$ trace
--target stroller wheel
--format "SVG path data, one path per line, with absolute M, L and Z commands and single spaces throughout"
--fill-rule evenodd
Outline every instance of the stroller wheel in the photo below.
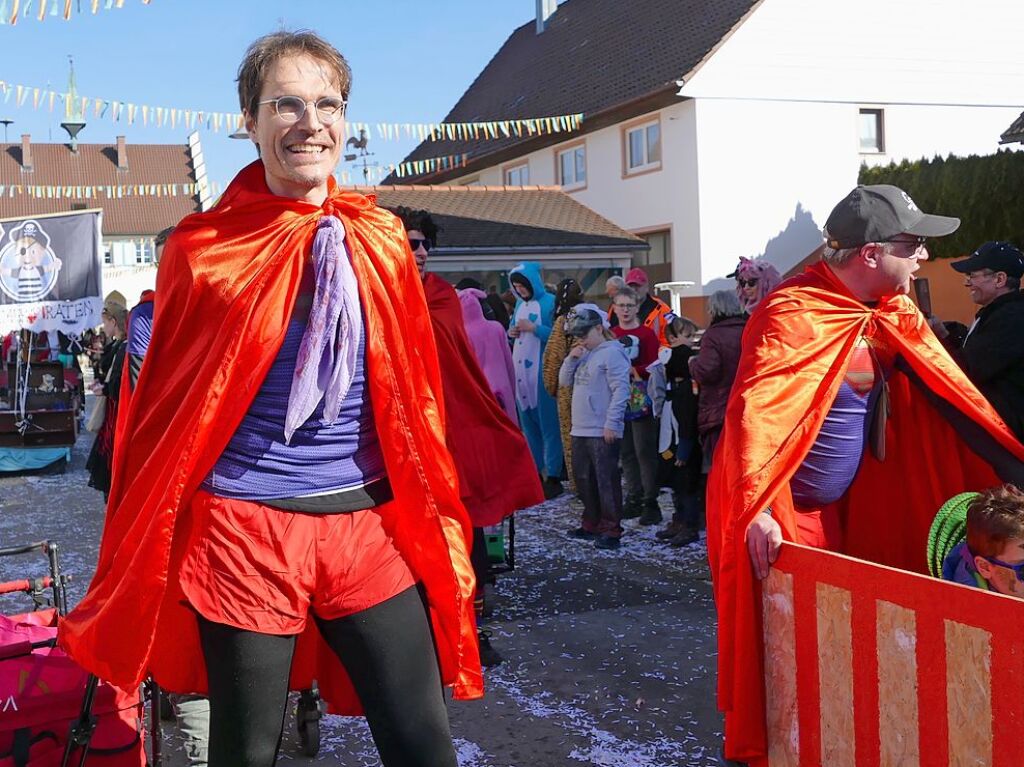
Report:
M 319 752 L 321 743 L 320 720 L 321 716 L 320 705 L 320 698 L 318 690 L 314 689 L 300 691 L 296 713 L 297 728 L 303 754 L 309 757 L 315 757 Z

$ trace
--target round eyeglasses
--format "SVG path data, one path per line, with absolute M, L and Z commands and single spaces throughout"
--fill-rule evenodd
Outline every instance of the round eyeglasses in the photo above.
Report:
M 338 97 L 322 97 L 314 102 L 308 102 L 296 96 L 284 96 L 275 98 L 257 102 L 261 105 L 273 103 L 275 113 L 286 123 L 295 123 L 302 119 L 309 104 L 314 105 L 318 121 L 325 125 L 331 125 L 344 115 L 347 102 L 343 99 Z

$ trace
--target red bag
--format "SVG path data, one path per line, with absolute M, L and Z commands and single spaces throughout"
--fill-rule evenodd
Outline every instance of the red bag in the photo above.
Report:
M 19 616 L 0 616 L 0 767 L 57 767 L 61 762 L 71 723 L 79 718 L 88 675 L 58 648 L 51 646 L 32 648 L 32 644 L 56 640 L 56 611 L 46 610 Z M 144 767 L 146 760 L 143 744 L 143 707 L 139 689 L 128 692 L 102 682 L 97 688 L 92 710 L 98 724 L 90 742 L 87 764 L 99 767 Z M 71 764 L 78 766 L 78 754 L 73 754 Z

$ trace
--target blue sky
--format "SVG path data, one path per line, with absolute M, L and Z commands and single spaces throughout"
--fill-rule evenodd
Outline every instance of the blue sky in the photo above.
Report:
M 64 91 L 67 82 L 69 53 L 74 56 L 79 96 L 167 107 L 223 111 L 238 111 L 234 77 L 245 48 L 256 37 L 279 28 L 316 30 L 339 48 L 352 65 L 354 80 L 349 117 L 352 121 L 439 122 L 515 28 L 534 18 L 535 0 L 435 0 L 429 2 L 414 0 L 178 0 L 124 0 L 124 8 L 90 13 L 91 0 L 75 0 L 84 10 L 65 22 L 60 17 L 21 18 L 15 27 L 0 25 L 0 79 L 10 83 Z M 31 133 L 34 141 L 66 141 L 60 108 L 32 110 L 31 97 L 18 109 L 12 97 L 6 104 L 0 99 L 0 118 L 12 119 L 8 140 L 18 142 L 22 133 Z M 199 130 L 211 180 L 223 184 L 256 156 L 250 142 L 228 139 L 222 127 L 221 132 Z M 112 143 L 116 135 L 125 135 L 130 143 L 185 143 L 186 130 L 135 126 L 90 114 L 79 140 L 85 143 Z M 369 145 L 379 163 L 397 163 L 416 145 L 416 140 L 386 141 L 374 136 Z

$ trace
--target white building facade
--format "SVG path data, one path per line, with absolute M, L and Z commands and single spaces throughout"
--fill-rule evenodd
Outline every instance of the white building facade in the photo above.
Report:
M 669 261 L 672 280 L 693 280 L 695 297 L 731 284 L 724 279 L 741 257 L 765 256 L 784 274 L 820 246 L 822 226 L 833 205 L 855 186 L 861 166 L 948 155 L 991 154 L 999 149 L 1000 133 L 1021 114 L 1024 95 L 1024 3 L 1011 0 L 858 0 L 761 0 L 680 84 L 678 103 L 452 179 L 451 184 L 559 184 L 583 204 L 652 243 L 647 262 Z

